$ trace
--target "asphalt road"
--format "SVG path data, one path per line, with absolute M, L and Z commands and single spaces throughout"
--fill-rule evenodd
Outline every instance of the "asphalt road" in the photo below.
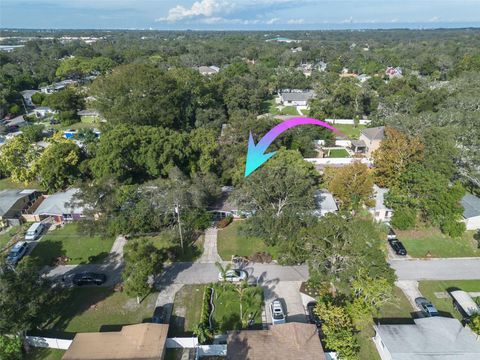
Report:
M 395 270 L 399 280 L 480 280 L 480 258 L 460 258 L 458 259 L 453 258 L 449 259 L 410 260 L 390 260 L 390 265 Z

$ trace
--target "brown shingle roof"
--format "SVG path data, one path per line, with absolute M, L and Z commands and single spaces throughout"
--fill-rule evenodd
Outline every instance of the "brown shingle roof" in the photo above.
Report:
M 325 360 L 324 353 L 315 325 L 311 324 L 295 323 L 286 323 L 288 324 L 275 325 L 269 330 L 254 330 L 234 331 L 228 333 L 227 348 L 227 360 L 266 360 L 271 359 L 294 360 Z
M 142 324 L 124 326 L 120 332 L 80 333 L 76 334 L 75 338 L 67 351 L 62 358 L 62 360 L 131 360 L 135 359 L 148 360 L 158 360 L 163 359 L 168 329 L 168 324 L 162 324 L 144 323 Z

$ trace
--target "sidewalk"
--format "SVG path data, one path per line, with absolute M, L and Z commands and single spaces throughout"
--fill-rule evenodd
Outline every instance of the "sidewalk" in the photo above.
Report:
M 204 238 L 204 248 L 202 256 L 195 262 L 202 263 L 208 263 L 223 262 L 219 255 L 217 251 L 217 232 L 218 232 L 217 228 L 208 228 L 205 233 Z

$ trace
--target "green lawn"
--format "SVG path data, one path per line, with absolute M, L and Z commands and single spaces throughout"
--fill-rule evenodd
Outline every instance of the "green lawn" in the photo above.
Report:
M 169 337 L 174 336 L 188 336 L 192 335 L 193 330 L 200 321 L 205 285 L 185 285 L 175 294 L 174 306 L 170 322 Z
M 340 124 L 332 124 L 334 127 L 352 139 L 358 139 L 360 135 L 361 130 L 365 128 L 365 126 L 363 125 L 358 125 L 356 128 L 354 125 Z
M 98 124 L 99 122 L 99 117 L 97 116 L 81 116 L 81 122 L 83 123 L 94 124 Z
M 238 330 L 242 328 L 240 301 L 240 291 L 243 291 L 243 297 L 242 316 L 246 319 L 250 315 L 253 320 L 256 327 L 261 328 L 262 322 L 261 316 L 263 300 L 263 291 L 261 287 L 251 286 L 242 289 L 240 286 L 229 284 L 214 284 L 214 303 L 215 307 L 214 316 L 214 322 L 220 333 L 225 333 L 229 330 Z M 250 297 L 254 299 L 248 307 L 246 297 Z
M 53 259 L 59 256 L 66 256 L 71 259 L 69 264 L 101 263 L 106 257 L 111 249 L 115 238 L 103 238 L 99 236 L 90 236 L 80 233 L 78 229 L 78 224 L 67 224 L 67 225 L 61 229 L 57 229 L 44 235 L 30 255 L 37 264 L 42 265 L 51 265 Z
M 452 299 L 450 296 L 443 298 L 437 298 L 434 293 L 446 292 L 450 288 L 457 288 L 469 292 L 480 292 L 480 280 L 452 280 L 450 281 L 419 281 L 419 287 L 420 291 L 425 297 L 431 301 L 440 312 L 444 312 L 461 320 L 461 315 L 453 308 Z M 477 298 L 478 303 L 479 298 Z
M 170 236 L 160 234 L 160 235 L 148 237 L 143 237 L 140 239 L 145 239 L 150 241 L 159 249 L 166 250 L 169 255 L 171 261 L 191 262 L 194 261 L 202 255 L 203 251 L 204 235 L 200 235 L 194 243 L 190 244 L 184 244 L 184 251 L 182 251 L 181 247 L 179 242 L 173 242 Z
M 331 149 L 333 150 L 329 150 L 329 154 L 328 157 L 331 158 L 346 158 L 350 157 L 350 155 L 347 150 L 343 149 Z
M 299 115 L 295 106 L 286 106 L 281 109 L 283 110 L 279 110 L 278 106 L 280 105 L 276 104 L 275 99 L 270 99 L 272 100 L 265 101 L 263 105 L 264 111 L 268 112 L 269 114 L 276 115 Z
M 51 309 L 54 316 L 50 323 L 44 330 L 70 332 L 74 333 L 81 332 L 116 331 L 120 329 L 121 325 L 134 324 L 150 321 L 153 314 L 158 293 L 153 293 L 149 295 L 139 304 L 137 304 L 136 298 L 128 297 L 124 292 L 115 292 L 109 288 L 91 288 L 76 288 L 72 290 L 66 290 L 67 295 L 63 302 L 56 308 Z
M 21 183 L 17 183 L 13 182 L 10 178 L 3 178 L 5 179 L 0 179 L 0 192 L 1 190 L 10 189 L 41 189 L 40 185 L 38 183 L 34 182 L 27 184 Z
M 27 360 L 60 360 L 66 351 L 58 349 L 40 348 L 31 348 L 30 352 L 28 354 L 24 355 L 24 359 Z
M 31 224 L 22 224 L 22 225 L 10 227 L 9 229 L 4 231 L 0 236 L 0 252 L 7 244 L 14 236 L 15 238 L 15 242 L 24 239 L 24 236 L 25 232 L 30 225 Z
M 217 244 L 218 253 L 222 258 L 224 260 L 231 260 L 232 255 L 245 256 L 250 256 L 257 252 L 269 252 L 275 259 L 276 255 L 276 252 L 274 248 L 266 245 L 262 239 L 253 237 L 246 237 L 238 233 L 243 221 L 233 221 L 230 225 L 223 229 L 219 229 L 218 233 Z
M 429 252 L 432 257 L 463 257 L 480 256 L 480 250 L 476 248 L 476 242 L 473 238 L 474 232 L 470 231 L 466 232 L 461 238 L 455 238 L 455 239 L 443 234 L 438 229 L 432 228 L 425 228 L 425 229 L 406 231 L 397 231 L 397 235 L 406 248 L 408 253 L 413 257 L 425 257 Z

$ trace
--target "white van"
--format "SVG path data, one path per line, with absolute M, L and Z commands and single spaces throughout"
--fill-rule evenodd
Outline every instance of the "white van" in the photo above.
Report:
M 473 315 L 480 312 L 480 308 L 466 291 L 459 290 L 449 292 L 453 299 L 453 304 L 455 309 L 460 312 L 464 320 L 468 322 L 469 318 Z
M 25 236 L 25 240 L 29 241 L 33 241 L 37 239 L 41 234 L 44 228 L 44 224 L 40 222 L 35 222 L 37 223 L 32 224 L 28 230 L 27 231 Z

